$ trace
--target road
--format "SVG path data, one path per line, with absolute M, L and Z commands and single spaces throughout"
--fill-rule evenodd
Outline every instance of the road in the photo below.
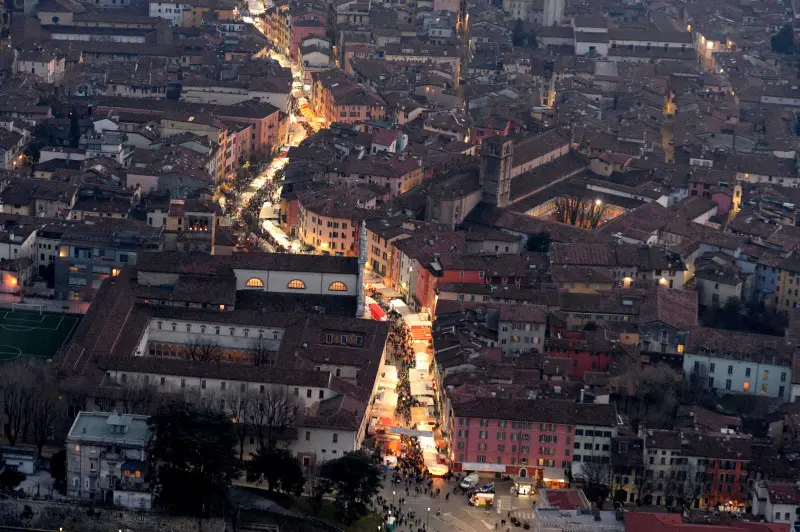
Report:
M 438 477 L 434 482 L 433 487 L 441 489 L 441 495 L 437 498 L 433 498 L 429 495 L 415 495 L 412 488 L 407 496 L 404 486 L 394 486 L 387 480 L 380 495 L 390 502 L 405 497 L 402 507 L 404 513 L 412 511 L 422 519 L 421 526 L 429 522 L 428 532 L 481 532 L 487 530 L 494 530 L 495 524 L 499 524 L 502 519 L 507 519 L 509 510 L 522 522 L 532 522 L 534 518 L 533 505 L 536 495 L 519 497 L 510 494 L 510 490 L 513 483 L 509 481 L 496 481 L 495 507 L 487 513 L 484 508 L 470 506 L 466 496 L 451 494 L 456 485 L 454 479 L 448 483 Z M 400 530 L 416 530 L 419 526 L 414 526 L 410 529 L 404 525 Z M 436 516 L 437 509 L 441 509 L 441 517 Z M 449 500 L 445 499 L 445 493 L 451 493 Z M 481 482 L 491 482 L 488 477 Z
M 296 116 L 293 105 L 289 111 L 290 125 L 286 147 L 299 146 L 307 135 L 305 123 L 315 132 L 328 125 L 322 120 L 316 116 L 308 101 L 307 96 L 299 67 L 277 51 L 270 50 L 269 57 L 279 62 L 282 67 L 291 69 L 293 78 L 292 95 L 297 102 L 297 107 L 300 111 L 300 116 Z M 273 198 L 262 205 L 260 216 L 264 229 L 268 231 L 276 241 L 288 249 L 295 251 L 301 249 L 301 243 L 295 239 L 290 239 L 276 223 L 279 215 L 281 187 L 276 185 Z M 242 195 L 241 205 L 246 205 L 255 192 L 270 183 L 278 171 L 282 169 L 288 162 L 285 152 L 281 151 L 281 156 L 274 158 L 271 162 L 249 185 Z M 265 5 L 271 5 L 270 1 L 249 0 L 250 12 L 256 14 L 262 10 Z M 244 16 L 243 21 L 259 28 L 251 16 Z

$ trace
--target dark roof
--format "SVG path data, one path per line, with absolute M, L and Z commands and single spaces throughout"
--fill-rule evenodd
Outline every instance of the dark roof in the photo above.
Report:
M 614 426 L 616 422 L 616 415 L 613 405 L 605 404 L 584 404 L 571 401 L 542 399 L 538 400 L 512 400 L 488 397 L 468 402 L 453 404 L 454 416 L 462 418 L 475 418 L 578 425 Z
M 207 362 L 193 361 L 159 357 L 130 357 L 109 357 L 100 364 L 103 369 L 141 373 L 149 373 L 203 378 L 204 377 L 236 381 L 274 383 L 297 386 L 327 387 L 331 373 L 311 370 L 295 370 L 262 365 L 258 366 L 232 363 L 221 363 L 212 365 Z
M 329 273 L 351 274 L 358 275 L 359 271 L 357 257 L 342 257 L 318 255 L 292 254 L 268 253 L 251 253 L 236 253 L 231 256 L 231 264 L 234 269 L 243 269 Z
M 698 300 L 696 291 L 660 288 L 650 297 L 646 298 L 641 308 L 639 323 L 645 323 L 659 321 L 677 329 L 687 331 L 697 325 L 698 305 Z
M 792 366 L 792 350 L 791 346 L 784 337 L 773 336 L 703 327 L 696 327 L 691 330 L 688 336 L 686 347 L 686 353 L 699 354 L 765 363 Z

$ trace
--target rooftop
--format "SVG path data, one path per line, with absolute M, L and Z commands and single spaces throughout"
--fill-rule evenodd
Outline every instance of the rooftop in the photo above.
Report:
M 73 442 L 106 442 L 120 444 L 129 444 L 142 446 L 146 445 L 151 436 L 148 426 L 148 416 L 121 414 L 114 412 L 92 412 L 80 411 L 77 416 L 67 436 L 67 440 Z

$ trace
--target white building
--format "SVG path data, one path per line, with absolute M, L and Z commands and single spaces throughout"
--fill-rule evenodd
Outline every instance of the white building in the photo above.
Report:
M 31 74 L 43 83 L 52 84 L 60 84 L 63 78 L 65 71 L 65 57 L 52 53 L 35 50 L 25 51 L 15 52 L 14 72 Z
M 544 0 L 544 10 L 542 24 L 544 26 L 552 26 L 561 25 L 564 19 L 564 12 L 565 0 Z
M 797 485 L 785 484 L 777 484 L 762 482 L 756 482 L 751 489 L 752 515 L 762 517 L 769 523 L 785 523 L 794 528 L 800 526 L 800 489 Z
M 66 438 L 67 464 L 67 496 L 81 499 L 105 501 L 113 500 L 114 504 L 122 507 L 150 509 L 152 501 L 145 479 L 148 461 L 147 449 L 152 437 L 148 424 L 148 416 L 120 415 L 115 412 L 79 412 Z
M 609 464 L 611 455 L 611 439 L 617 436 L 617 427 L 605 425 L 576 425 L 574 434 L 572 470 L 573 476 L 577 478 L 583 476 L 583 464 L 589 462 L 597 462 L 605 464 Z
M 183 26 L 184 15 L 184 11 L 192 12 L 192 5 L 187 3 L 181 3 L 159 2 L 151 1 L 149 4 L 149 16 L 168 20 L 172 26 Z
M 790 345 L 781 337 L 744 333 L 718 329 L 698 327 L 690 331 L 685 349 L 683 368 L 685 377 L 692 380 L 695 385 L 723 392 L 744 393 L 781 398 L 788 401 L 790 396 L 792 377 L 792 357 Z

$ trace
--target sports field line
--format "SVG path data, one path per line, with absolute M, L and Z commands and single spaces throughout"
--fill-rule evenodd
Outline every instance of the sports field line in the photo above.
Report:
M 39 315 L 37 319 L 20 318 L 10 317 L 9 314 L 20 314 L 20 312 L 15 312 L 5 312 L 3 316 L 3 321 L 19 321 L 36 323 L 40 323 L 44 322 L 45 315 Z
M 10 345 L 4 344 L 0 344 L 0 355 L 4 354 L 15 355 L 19 356 L 23 355 L 22 350 L 17 347 Z
M 0 328 L 13 332 L 28 332 L 36 330 L 41 328 L 32 326 L 14 325 L 9 324 L 9 325 L 4 324 L 0 324 Z
M 5 324 L 0 320 L 0 327 L 4 328 L 10 331 L 15 331 L 19 332 L 26 331 L 38 330 L 47 331 L 57 331 L 61 326 L 65 318 L 60 317 L 58 323 L 53 327 L 45 327 L 37 325 Z M 72 329 L 78 322 L 77 318 L 73 323 Z M 27 320 L 15 320 L 24 322 Z M 8 321 L 14 321 L 13 319 Z M 13 327 L 19 327 L 17 328 L 11 328 Z

